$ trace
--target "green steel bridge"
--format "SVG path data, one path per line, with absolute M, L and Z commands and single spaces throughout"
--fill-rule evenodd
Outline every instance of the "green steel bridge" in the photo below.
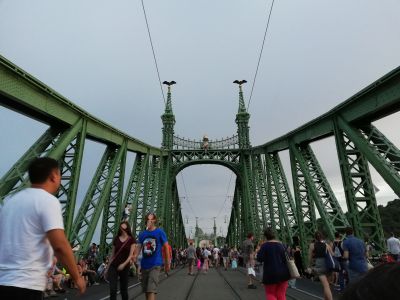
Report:
M 216 164 L 228 168 L 237 175 L 233 202 L 226 239 L 230 245 L 239 245 L 248 232 L 253 232 L 257 238 L 261 238 L 263 229 L 267 225 L 276 228 L 280 239 L 286 242 L 298 238 L 304 250 L 317 227 L 317 212 L 321 219 L 324 232 L 332 239 L 335 231 L 351 225 L 359 237 L 368 237 L 380 251 L 384 249 L 384 237 L 374 191 L 369 165 L 373 166 L 396 194 L 400 196 L 400 150 L 371 123 L 400 110 L 400 68 L 392 71 L 328 112 L 279 138 L 257 146 L 251 146 L 249 138 L 249 114 L 246 108 L 240 81 L 238 97 L 238 111 L 236 115 L 237 133 L 227 139 L 197 141 L 178 137 L 174 131 L 175 118 L 172 107 L 171 86 L 168 86 L 167 101 L 162 117 L 163 137 L 161 147 L 151 146 L 107 124 L 79 107 L 5 58 L 0 56 L 0 104 L 4 107 L 49 125 L 49 129 L 23 154 L 0 180 L 0 200 L 27 185 L 27 167 L 32 159 L 39 156 L 47 156 L 57 159 L 62 167 L 62 184 L 58 194 L 62 207 L 66 233 L 73 247 L 79 246 L 80 251 L 87 251 L 97 227 L 101 224 L 100 250 L 103 257 L 110 250 L 112 238 L 116 232 L 125 204 L 132 203 L 132 212 L 129 220 L 135 233 L 144 228 L 143 216 L 150 211 L 155 212 L 173 244 L 184 247 L 187 243 L 176 181 L 177 174 L 183 169 L 196 164 Z M 348 214 L 344 213 L 312 149 L 312 143 L 328 137 L 334 137 L 345 194 Z M 84 146 L 88 139 L 104 144 L 106 148 L 80 207 L 75 214 Z M 289 150 L 293 191 L 291 191 L 280 158 L 280 152 Z M 127 165 L 127 152 L 135 153 L 134 166 Z M 130 177 L 125 179 L 125 170 L 131 170 Z M 123 186 L 127 180 L 127 188 L 124 195 Z

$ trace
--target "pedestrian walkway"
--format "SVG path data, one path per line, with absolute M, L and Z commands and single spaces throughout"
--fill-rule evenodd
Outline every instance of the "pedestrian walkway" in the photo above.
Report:
M 258 281 L 256 283 L 258 289 L 247 289 L 247 281 L 244 269 L 234 270 L 230 269 L 226 271 L 222 268 L 217 269 L 211 268 L 207 274 L 199 273 L 193 276 L 187 275 L 187 268 L 174 269 L 168 277 L 163 272 L 161 275 L 157 300 L 201 300 L 205 299 L 234 300 L 248 299 L 257 300 L 265 300 L 264 286 Z M 297 280 L 295 289 L 288 287 L 287 294 L 287 300 L 310 300 L 323 299 L 322 289 L 321 284 L 307 280 Z M 104 283 L 98 286 L 88 288 L 87 293 L 81 297 L 77 297 L 75 290 L 68 290 L 66 294 L 61 295 L 57 298 L 71 300 L 108 300 L 108 285 Z M 142 293 L 140 284 L 132 277 L 129 284 L 129 299 L 145 300 L 145 295 Z

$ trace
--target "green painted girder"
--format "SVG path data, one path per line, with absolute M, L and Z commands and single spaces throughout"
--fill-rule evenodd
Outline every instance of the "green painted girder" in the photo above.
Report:
M 126 159 L 127 153 L 126 143 L 123 143 L 120 149 L 121 154 L 120 158 L 117 162 L 117 167 L 113 177 L 111 181 L 111 185 L 108 198 L 106 196 L 106 201 L 104 205 L 101 230 L 100 243 L 101 255 L 97 258 L 100 262 L 105 255 L 111 253 L 113 237 L 117 234 L 122 217 L 122 211 L 124 208 L 122 205 L 125 174 Z
M 80 120 L 70 128 L 62 131 L 52 128 L 48 129 L 39 139 L 18 161 L 3 177 L 0 182 L 0 200 L 10 193 L 13 193 L 28 185 L 27 171 L 29 164 L 34 158 L 42 156 L 48 156 L 60 161 L 61 161 L 66 150 L 69 145 L 76 137 L 82 129 L 83 120 Z
M 171 169 L 172 165 L 171 160 L 172 162 L 171 154 L 167 157 L 161 157 L 161 177 L 159 181 L 159 188 L 158 190 L 159 196 L 157 200 L 157 216 L 160 224 L 163 224 L 166 217 L 167 211 L 167 207 L 168 199 L 171 197 L 172 183 Z
M 278 138 L 252 149 L 256 153 L 271 153 L 288 149 L 290 142 L 297 144 L 309 143 L 329 136 L 333 136 L 334 132 L 334 125 L 333 121 L 336 116 L 340 116 L 348 123 L 368 124 L 400 110 L 400 67 L 398 67 L 337 106 L 328 112 L 296 129 Z
M 288 244 L 292 244 L 293 238 L 297 233 L 298 235 L 297 228 L 297 217 L 296 217 L 294 201 L 290 192 L 289 186 L 283 169 L 281 163 L 278 153 L 269 153 L 265 155 L 266 168 L 268 169 L 268 174 L 270 177 L 269 181 L 271 186 L 271 203 L 273 198 L 277 200 L 278 206 L 278 210 L 282 219 L 283 219 L 285 225 L 283 229 L 283 236 L 282 240 L 285 240 Z
M 144 227 L 145 226 L 143 218 L 143 207 L 145 199 L 145 194 L 146 186 L 148 183 L 148 169 L 149 165 L 150 155 L 148 154 L 137 153 L 132 171 L 128 185 L 128 189 L 126 191 L 124 203 L 129 203 L 132 205 L 132 209 L 129 221 L 132 226 L 132 232 L 137 236 Z
M 368 237 L 375 245 L 377 249 L 383 251 L 385 248 L 383 231 L 379 213 L 377 206 L 375 194 L 368 163 L 363 151 L 358 147 L 343 128 L 349 128 L 343 125 L 343 121 L 338 120 L 335 126 L 335 137 L 340 166 L 345 193 L 348 211 L 348 217 L 357 237 Z
M 278 192 L 279 186 L 277 186 L 272 174 L 272 169 L 269 169 L 267 173 L 268 189 L 268 196 L 269 200 L 268 205 L 269 205 L 270 221 L 270 226 L 276 230 L 279 239 L 285 242 L 287 242 L 288 237 L 285 233 L 285 222 L 284 217 L 285 213 L 281 204 L 278 197 Z
M 46 149 L 49 150 L 49 146 L 60 136 L 60 130 L 52 127 L 50 127 L 22 156 L 10 169 L 0 180 L 0 203 L 6 195 L 15 192 L 19 188 L 25 185 L 27 181 L 27 171 L 30 163 L 37 157 L 41 156 L 46 153 Z
M 174 150 L 170 152 L 172 157 L 172 163 L 176 171 L 175 173 L 177 174 L 183 169 L 189 166 L 197 164 L 216 164 L 224 166 L 228 168 L 237 174 L 239 173 L 240 157 L 240 150 L 237 149 L 233 150 L 224 149 L 222 150 L 210 150 L 206 151 L 202 150 Z
M 314 199 L 318 209 L 320 205 L 320 210 L 325 213 L 324 217 L 320 211 L 320 216 L 323 216 L 326 220 L 335 231 L 338 229 L 343 229 L 349 226 L 349 223 L 345 216 L 327 179 L 317 159 L 310 146 L 310 145 L 301 148 L 301 152 L 307 163 L 309 177 L 315 185 L 310 184 L 308 185 L 312 188 L 313 194 L 320 196 Z M 330 236 L 333 240 L 334 236 L 334 232 L 332 232 L 332 236 Z
M 70 241 L 73 247 L 79 245 L 81 254 L 88 249 L 102 211 L 105 209 L 105 204 L 110 195 L 111 186 L 119 163 L 124 154 L 124 148 L 116 148 L 108 146 L 105 150 L 82 204 L 74 221 L 71 237 Z
M 62 210 L 64 222 L 64 229 L 68 239 L 71 237 L 71 233 L 76 203 L 77 194 L 79 183 L 82 161 L 86 135 L 86 123 L 84 119 L 80 130 L 74 140 L 69 145 L 65 151 L 63 157 L 62 157 L 60 166 L 62 178 L 60 188 L 57 197 L 59 199 L 62 206 Z
M 299 163 L 299 166 L 304 176 L 307 187 L 311 196 L 312 197 L 324 224 L 326 233 L 332 241 L 334 238 L 334 233 L 339 229 L 343 229 L 349 225 L 337 200 L 310 146 L 307 145 L 299 147 L 293 146 L 291 150 Z
M 87 134 L 88 138 L 107 144 L 121 145 L 126 139 L 128 151 L 147 153 L 158 155 L 162 154 L 161 149 L 151 146 L 120 131 L 91 115 L 25 71 L 13 64 L 2 56 L 0 56 L 0 105 L 1 105 L 38 120 L 56 127 L 69 127 L 74 125 L 80 120 L 87 119 Z
M 145 213 L 152 212 L 156 212 L 157 210 L 157 206 L 159 182 L 161 174 L 161 161 L 160 157 L 156 156 L 152 156 L 152 159 L 150 167 L 151 170 L 150 173 L 149 190 L 147 198 L 148 199 L 147 204 L 145 211 Z
M 133 203 L 135 202 L 136 192 L 137 189 L 140 184 L 140 179 L 143 169 L 143 165 L 146 155 L 142 153 L 137 153 L 135 157 L 134 164 L 132 168 L 126 191 L 124 195 L 122 204 L 123 210 L 125 207 L 125 205 L 130 204 L 133 211 Z M 132 210 L 128 221 L 130 224 L 132 229 L 132 233 L 135 233 L 136 219 Z
M 278 155 L 277 153 L 269 153 L 265 155 L 265 163 L 267 171 L 268 185 L 270 191 L 271 219 L 274 225 L 278 223 L 279 221 L 280 229 L 279 235 L 282 241 L 284 241 L 288 244 L 292 244 L 294 235 L 296 234 L 296 229 L 297 225 L 294 202 L 290 193 L 289 187 Z
M 270 218 L 268 206 L 268 197 L 266 177 L 265 171 L 262 160 L 261 155 L 252 155 L 252 164 L 254 168 L 254 172 L 255 192 L 257 200 L 258 210 L 258 216 L 261 221 L 262 228 L 265 228 L 270 221 Z
M 245 206 L 243 197 L 242 188 L 240 181 L 237 180 L 236 184 L 235 193 L 237 198 L 236 201 L 238 215 L 237 216 L 237 221 L 236 225 L 238 229 L 238 237 L 239 241 L 237 242 L 241 243 L 244 239 L 248 232 L 252 230 L 253 229 L 248 227 L 250 227 L 252 223 L 246 221 Z
M 239 190 L 238 186 L 235 187 L 235 188 L 233 204 L 234 215 L 234 219 L 232 221 L 233 229 L 233 237 L 235 241 L 234 245 L 239 246 L 239 245 L 242 240 L 243 235 L 244 237 L 243 230 L 244 232 L 242 225 L 240 207 L 241 209 Z M 238 183 L 238 182 L 239 181 L 235 182 Z
M 390 186 L 396 194 L 400 197 L 400 150 L 384 136 L 377 128 L 372 125 L 364 126 L 358 129 L 348 124 L 339 117 L 339 125 L 347 134 L 358 148 L 360 149 L 371 164 L 378 172 L 382 177 Z
M 294 192 L 299 233 L 300 243 L 301 249 L 308 249 L 309 241 L 312 239 L 317 228 L 314 200 L 313 200 L 306 182 L 305 176 L 301 167 L 298 156 L 301 160 L 301 156 L 295 154 L 295 145 L 291 143 L 289 150 L 293 183 Z M 305 266 L 308 264 L 308 256 L 305 251 L 302 251 L 302 255 Z
M 254 186 L 253 181 L 253 169 L 251 163 L 251 155 L 242 154 L 241 159 L 241 172 L 242 176 L 241 181 L 242 192 L 243 202 L 242 200 L 244 218 L 245 222 L 245 226 L 247 233 L 252 232 L 257 239 L 261 238 L 262 232 L 262 225 L 260 222 L 257 206 Z
M 235 246 L 233 245 L 238 245 L 237 242 L 238 238 L 237 237 L 238 233 L 237 218 L 237 207 L 236 190 L 235 188 L 234 197 L 232 204 L 231 216 L 230 218 L 229 225 L 227 233 L 227 238 L 228 236 L 231 240 L 231 241 L 230 245 Z
M 179 194 L 177 186 L 175 185 L 173 189 L 173 194 L 171 200 L 170 210 L 169 212 L 170 218 L 168 223 L 167 231 L 169 234 L 167 238 L 171 240 L 172 244 L 176 244 L 178 240 L 178 237 L 180 233 L 178 230 L 178 224 L 181 212 L 179 206 Z

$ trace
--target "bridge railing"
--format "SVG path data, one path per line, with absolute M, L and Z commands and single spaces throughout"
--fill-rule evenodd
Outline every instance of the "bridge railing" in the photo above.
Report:
M 239 140 L 238 135 L 233 135 L 233 136 L 225 138 L 218 140 L 214 140 L 208 141 L 210 140 L 192 140 L 176 136 L 173 137 L 173 150 L 197 150 L 206 149 L 210 150 L 217 149 L 235 149 L 239 148 Z

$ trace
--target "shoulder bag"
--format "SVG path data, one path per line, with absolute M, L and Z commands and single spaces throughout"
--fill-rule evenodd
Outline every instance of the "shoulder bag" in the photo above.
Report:
M 328 247 L 325 243 L 326 247 L 325 256 L 325 263 L 326 267 L 329 271 L 338 272 L 340 271 L 340 264 L 336 258 L 332 256 L 329 250 L 328 251 Z
M 301 277 L 298 270 L 296 265 L 294 259 L 291 259 L 288 254 L 282 243 L 282 247 L 285 254 L 286 260 L 286 264 L 289 271 L 289 272 L 291 279 L 301 278 L 299 277 Z

